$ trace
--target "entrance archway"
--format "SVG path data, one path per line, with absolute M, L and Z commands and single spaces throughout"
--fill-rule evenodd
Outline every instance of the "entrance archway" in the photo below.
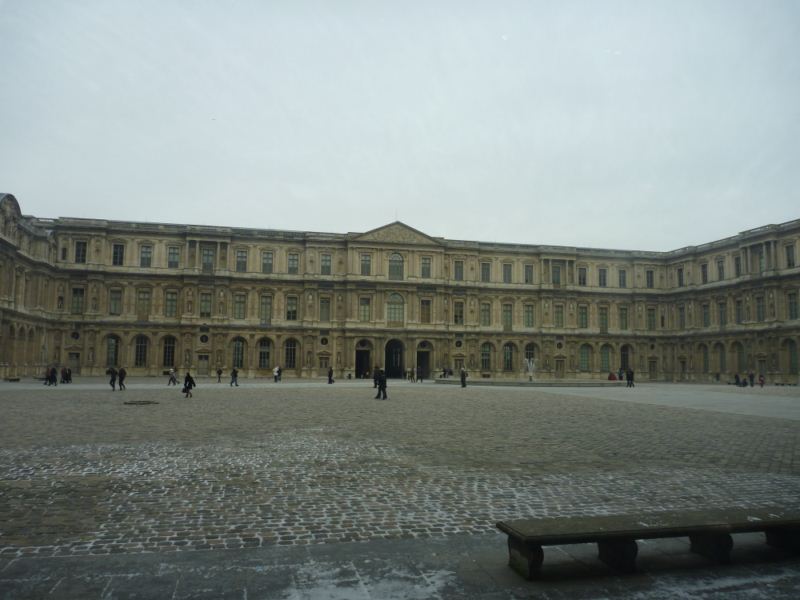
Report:
M 390 378 L 403 378 L 405 372 L 403 356 L 404 352 L 404 348 L 403 343 L 399 340 L 394 339 L 389 341 L 386 346 L 385 353 L 385 368 L 386 376 Z
M 373 367 L 371 359 L 372 344 L 367 339 L 362 339 L 356 344 L 355 357 L 355 378 L 365 378 L 370 376 Z

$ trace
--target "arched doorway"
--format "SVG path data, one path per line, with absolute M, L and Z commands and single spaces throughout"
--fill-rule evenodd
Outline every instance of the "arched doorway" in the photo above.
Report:
M 417 345 L 416 364 L 419 371 L 418 376 L 427 379 L 431 377 L 431 358 L 432 346 L 430 342 L 426 341 L 422 341 Z
M 372 368 L 371 354 L 372 345 L 367 339 L 363 339 L 356 343 L 355 358 L 355 378 L 366 378 L 370 376 Z
M 620 366 L 623 370 L 627 370 L 632 367 L 633 363 L 633 351 L 630 345 L 624 344 L 620 350 Z
M 403 357 L 404 347 L 401 341 L 395 339 L 389 341 L 386 346 L 385 353 L 385 372 L 387 377 L 392 378 L 403 378 L 405 370 Z

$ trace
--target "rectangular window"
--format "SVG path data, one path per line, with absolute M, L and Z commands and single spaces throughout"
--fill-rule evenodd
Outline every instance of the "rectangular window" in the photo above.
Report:
M 270 251 L 262 251 L 261 258 L 261 272 L 264 274 L 271 274 L 273 271 L 273 253 Z
M 165 292 L 164 315 L 167 317 L 173 317 L 177 316 L 178 291 L 173 290 L 169 290 Z
M 677 283 L 678 287 L 683 287 L 684 285 L 684 272 L 683 268 L 678 268 L 677 271 Z
M 742 264 L 741 257 L 739 256 L 735 256 L 734 258 L 734 262 L 735 276 L 739 278 L 742 274 L 742 267 L 741 269 Z
M 421 278 L 431 278 L 431 257 L 421 257 L 421 272 L 420 274 Z
M 759 322 L 763 322 L 765 319 L 765 304 L 763 295 L 755 298 L 756 310 L 756 320 Z
M 360 261 L 360 272 L 362 276 L 367 276 L 371 275 L 371 254 L 361 254 Z
M 622 288 L 626 288 L 627 286 L 627 277 L 626 270 L 619 270 L 618 273 L 619 283 L 619 287 Z
M 523 317 L 524 327 L 534 327 L 534 304 L 525 304 L 523 307 Z
M 491 326 L 491 303 L 485 302 L 480 304 L 480 322 L 481 326 Z
M 487 262 L 483 262 L 480 264 L 481 274 L 481 282 L 490 282 L 491 278 L 491 263 Z
M 431 323 L 431 299 L 421 299 L 420 304 L 420 322 L 426 324 Z
M 203 292 L 205 293 L 200 293 L 199 299 L 200 307 L 200 317 L 210 317 L 212 310 L 212 298 L 211 293 Z
M 464 302 L 460 301 L 455 301 L 453 314 L 454 320 L 454 324 L 460 325 L 464 325 Z
M 502 318 L 502 322 L 504 330 L 512 330 L 513 314 L 513 305 L 509 303 L 504 303 L 502 306 L 502 310 L 501 314 Z
M 66 247 L 62 247 L 61 250 L 61 260 L 65 261 L 67 260 L 68 248 Z
M 86 263 L 87 255 L 87 241 L 76 241 L 75 244 L 75 263 Z
M 246 315 L 246 294 L 242 293 L 234 294 L 233 303 L 233 319 L 245 319 Z
M 554 321 L 555 327 L 564 328 L 564 306 L 559 304 L 554 306 Z
M 561 284 L 561 266 L 552 266 L 552 284 L 557 286 Z
M 507 284 L 512 283 L 512 264 L 506 263 L 502 264 L 503 274 L 503 282 Z
M 744 319 L 744 309 L 742 300 L 735 300 L 735 322 L 740 325 Z
M 786 267 L 791 268 L 795 267 L 795 247 L 792 245 L 786 245 L 785 248 Z
M 359 321 L 364 322 L 369 322 L 371 319 L 371 299 L 368 297 L 360 297 L 359 300 Z
M 176 246 L 168 246 L 168 268 L 174 269 L 179 268 L 180 262 L 180 247 Z
M 320 258 L 321 262 L 321 275 L 331 275 L 332 271 L 332 259 L 331 254 L 322 254 Z
M 330 298 L 326 297 L 321 297 L 319 305 L 319 320 L 322 322 L 329 322 L 331 317 L 331 307 Z
M 72 288 L 72 293 L 71 314 L 82 314 L 84 311 L 84 304 L 85 290 L 82 288 Z
M 646 314 L 646 326 L 647 330 L 656 330 L 656 310 L 653 308 L 648 308 Z
M 236 272 L 247 272 L 247 267 L 248 251 L 245 249 L 237 249 L 236 252 L 236 261 L 235 268 Z
M 112 265 L 117 266 L 122 266 L 124 263 L 124 248 L 125 248 L 123 244 L 113 244 L 112 249 Z
M 702 304 L 702 321 L 703 327 L 710 327 L 710 304 Z
M 599 307 L 598 312 L 599 328 L 601 333 L 608 333 L 608 320 L 609 322 L 608 313 L 608 307 Z
M 726 325 L 727 321 L 726 306 L 726 302 L 718 302 L 718 314 L 720 328 Z
M 140 247 L 140 267 L 147 268 L 151 266 L 152 262 L 152 246 L 148 245 L 144 245 Z
M 109 291 L 109 315 L 122 315 L 122 290 L 118 289 L 113 289 Z
M 686 311 L 685 306 L 678 306 L 678 328 L 682 330 L 686 329 Z
M 298 298 L 295 296 L 287 296 L 286 301 L 286 321 L 296 321 L 298 318 Z
M 704 283 L 708 283 L 708 265 L 705 263 L 700 265 L 701 271 L 701 283 L 706 284 Z
M 628 317 L 628 307 L 620 307 L 618 317 L 619 315 L 619 330 L 628 330 L 629 326 Z
M 267 325 L 271 324 L 272 310 L 272 296 L 268 295 L 263 295 L 260 297 L 259 314 L 259 320 L 262 325 Z
M 578 267 L 578 286 L 587 286 L 587 269 L 584 267 Z
M 457 281 L 463 281 L 464 277 L 464 262 L 460 260 L 456 260 L 454 263 L 454 279 Z
M 798 318 L 798 298 L 796 293 L 789 293 L 787 296 L 787 319 L 794 320 Z
M 654 288 L 654 271 L 652 270 L 646 270 L 646 286 L 649 290 L 650 289 Z
M 210 273 L 214 272 L 215 262 L 215 249 L 212 247 L 205 246 L 201 248 L 201 268 L 202 272 L 206 273 Z
M 718 260 L 717 263 L 717 270 L 718 280 L 724 280 L 725 276 L 724 271 L 724 261 L 722 260 Z
M 578 305 L 578 328 L 588 328 L 588 306 L 584 305 Z
M 533 265 L 527 263 L 524 267 L 524 280 L 525 284 L 533 284 L 534 274 L 534 270 Z
M 288 274 L 299 274 L 299 253 L 288 253 Z
M 600 268 L 598 271 L 598 276 L 599 282 L 598 280 L 599 287 L 607 287 L 607 269 L 605 268 Z
M 151 302 L 151 290 L 148 288 L 144 288 L 137 291 L 137 300 L 136 307 L 137 315 L 142 316 L 147 316 L 150 314 Z

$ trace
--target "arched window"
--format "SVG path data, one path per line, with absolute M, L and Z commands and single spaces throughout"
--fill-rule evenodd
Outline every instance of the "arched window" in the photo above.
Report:
M 259 342 L 259 368 L 264 369 L 270 367 L 270 362 L 271 344 L 269 340 L 263 337 Z
M 531 360 L 531 361 L 535 360 L 536 356 L 536 348 L 534 343 L 530 343 L 525 346 L 525 357 L 526 361 Z
M 718 369 L 720 373 L 727 373 L 727 367 L 726 352 L 724 346 L 720 343 L 715 344 L 715 352 L 717 355 L 717 359 Z
M 292 339 L 286 341 L 285 346 L 285 369 L 296 369 L 297 346 L 297 342 Z
M 404 306 L 403 297 L 399 294 L 393 293 L 389 295 L 387 306 L 387 321 L 391 323 L 404 323 Z
M 234 368 L 239 369 L 244 368 L 245 346 L 245 339 L 238 337 L 233 340 L 232 349 L 232 364 Z
M 620 351 L 620 365 L 622 369 L 626 370 L 631 367 L 631 355 L 630 348 L 627 344 L 623 345 Z
M 493 349 L 491 343 L 485 342 L 487 343 L 482 344 L 480 352 L 481 370 L 491 370 L 491 355 Z
M 746 359 L 746 355 L 743 346 L 738 342 L 733 345 L 733 350 L 736 356 L 737 367 L 737 371 L 744 374 L 747 370 Z
M 147 358 L 149 339 L 144 335 L 138 335 L 135 339 L 134 366 L 137 367 L 143 367 L 147 366 Z
M 401 280 L 404 278 L 403 259 L 401 255 L 397 253 L 395 253 L 389 256 L 389 279 L 394 280 Z
M 173 336 L 169 336 L 164 338 L 163 343 L 163 367 L 175 367 L 175 352 L 176 340 Z
M 119 356 L 120 340 L 117 336 L 111 335 L 107 337 L 106 352 L 106 367 L 119 367 Z
M 600 355 L 601 363 L 601 372 L 607 372 L 611 371 L 611 347 L 607 345 L 601 346 L 601 357 Z
M 579 352 L 579 371 L 586 372 L 590 371 L 591 350 L 591 346 L 585 344 L 580 347 Z
M 506 343 L 503 347 L 503 371 L 513 371 L 514 367 L 514 345 L 510 343 Z

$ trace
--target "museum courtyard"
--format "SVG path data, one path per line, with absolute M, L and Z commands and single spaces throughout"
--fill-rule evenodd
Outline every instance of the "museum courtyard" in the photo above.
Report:
M 129 378 L 126 391 L 112 391 L 104 379 L 88 378 L 50 388 L 33 379 L 0 383 L 0 598 L 376 598 L 673 597 L 678 591 L 691 597 L 791 598 L 800 584 L 800 559 L 766 546 L 757 534 L 736 535 L 731 565 L 717 565 L 688 552 L 688 541 L 678 539 L 640 543 L 640 573 L 622 576 L 607 570 L 589 544 L 546 548 L 542 581 L 525 581 L 507 567 L 506 537 L 495 528 L 496 521 L 515 518 L 635 514 L 715 508 L 770 509 L 800 513 L 800 392 L 797 387 L 738 388 L 730 385 L 639 384 L 635 387 L 569 388 L 467 386 L 389 381 L 387 401 L 377 401 L 371 380 L 245 381 L 233 388 L 228 380 L 200 379 L 190 399 L 164 378 Z

